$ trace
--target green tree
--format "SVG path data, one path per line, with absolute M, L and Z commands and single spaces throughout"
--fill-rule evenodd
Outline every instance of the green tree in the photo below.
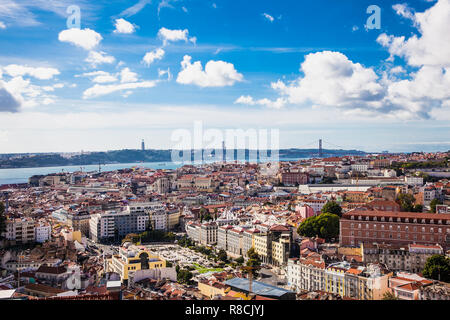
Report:
M 220 249 L 218 253 L 218 257 L 221 261 L 226 262 L 228 259 L 226 251 L 224 249 Z
M 397 202 L 400 206 L 402 211 L 407 212 L 412 212 L 414 208 L 414 204 L 415 200 L 414 196 L 410 194 L 400 193 L 397 198 Z
M 422 212 L 423 210 L 423 205 L 419 204 L 416 204 L 413 209 L 413 212 Z
M 4 238 L 2 237 L 3 233 L 6 232 L 6 218 L 4 213 L 5 211 L 4 203 L 0 202 L 0 239 Z
M 333 201 L 328 201 L 323 207 L 321 211 L 323 213 L 329 213 L 334 214 L 340 217 L 342 216 L 342 209 L 340 205 L 337 202 Z
M 180 269 L 178 273 L 177 274 L 177 280 L 180 284 L 181 283 L 187 284 L 192 279 L 193 275 L 189 270 L 183 269 L 181 271 Z
M 431 200 L 430 205 L 430 210 L 432 213 L 436 213 L 436 205 L 441 204 L 442 204 L 442 201 L 438 200 L 440 199 L 434 198 L 436 199 Z
M 235 260 L 237 264 L 242 265 L 244 262 L 245 261 L 243 256 L 241 256 L 235 259 Z
M 424 277 L 445 282 L 450 282 L 450 258 L 443 255 L 434 255 L 429 257 L 426 262 L 422 273 Z
M 249 267 L 252 267 L 259 268 L 261 264 L 261 261 L 259 256 L 253 247 L 247 251 L 247 255 L 249 258 L 246 265 Z M 253 269 L 252 271 L 253 277 L 256 277 L 258 275 L 258 271 L 257 269 Z
M 310 217 L 303 221 L 298 228 L 297 232 L 302 236 L 311 237 L 317 236 L 325 239 L 328 241 L 333 238 L 337 238 L 339 234 L 339 216 L 329 213 L 323 213 L 317 216 Z

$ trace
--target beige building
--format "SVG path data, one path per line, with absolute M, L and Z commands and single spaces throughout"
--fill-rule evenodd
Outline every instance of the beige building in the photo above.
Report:
M 24 218 L 20 219 L 7 220 L 6 225 L 5 239 L 23 243 L 35 242 L 35 223 L 33 219 L 29 218 Z

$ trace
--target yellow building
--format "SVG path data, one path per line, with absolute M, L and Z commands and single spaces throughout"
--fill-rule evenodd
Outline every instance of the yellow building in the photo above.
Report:
M 167 224 L 166 222 L 167 228 L 167 230 L 173 230 L 180 222 L 180 211 L 175 211 L 171 212 L 169 212 L 166 214 Z
M 119 274 L 122 282 L 127 281 L 130 273 L 135 272 L 139 270 L 151 269 L 164 268 L 166 267 L 166 261 L 162 259 L 157 256 L 153 255 L 148 251 L 142 247 L 134 246 L 129 243 L 124 243 L 123 247 L 120 247 L 118 255 L 113 255 L 108 261 L 107 272 L 114 272 Z
M 273 264 L 275 264 L 279 266 L 286 265 L 289 257 L 290 251 L 290 240 L 289 235 L 286 235 L 279 238 L 278 241 L 272 241 L 272 256 Z
M 255 235 L 254 240 L 254 247 L 256 252 L 260 257 L 262 262 L 265 263 L 270 263 L 271 257 L 270 243 L 269 234 L 266 232 Z

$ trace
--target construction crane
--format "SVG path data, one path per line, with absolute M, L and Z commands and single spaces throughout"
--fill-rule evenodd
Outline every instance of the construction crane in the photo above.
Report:
M 252 287 L 253 275 L 253 270 L 258 270 L 262 268 L 259 266 L 242 266 L 241 269 L 248 272 L 249 286 L 248 294 L 249 296 L 252 291 Z

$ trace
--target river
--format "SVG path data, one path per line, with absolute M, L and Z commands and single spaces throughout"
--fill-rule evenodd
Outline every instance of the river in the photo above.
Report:
M 7 184 L 27 183 L 29 178 L 34 175 L 45 175 L 55 173 L 80 171 L 82 167 L 82 172 L 98 172 L 100 166 L 96 165 L 86 165 L 82 166 L 67 166 L 45 167 L 23 168 L 0 169 L 0 185 Z M 118 170 L 119 169 L 130 168 L 134 166 L 157 169 L 175 169 L 182 166 L 182 164 L 168 161 L 170 162 L 150 162 L 110 164 L 101 165 L 101 172 Z M 279 160 L 286 161 L 295 161 L 299 158 L 288 158 Z

